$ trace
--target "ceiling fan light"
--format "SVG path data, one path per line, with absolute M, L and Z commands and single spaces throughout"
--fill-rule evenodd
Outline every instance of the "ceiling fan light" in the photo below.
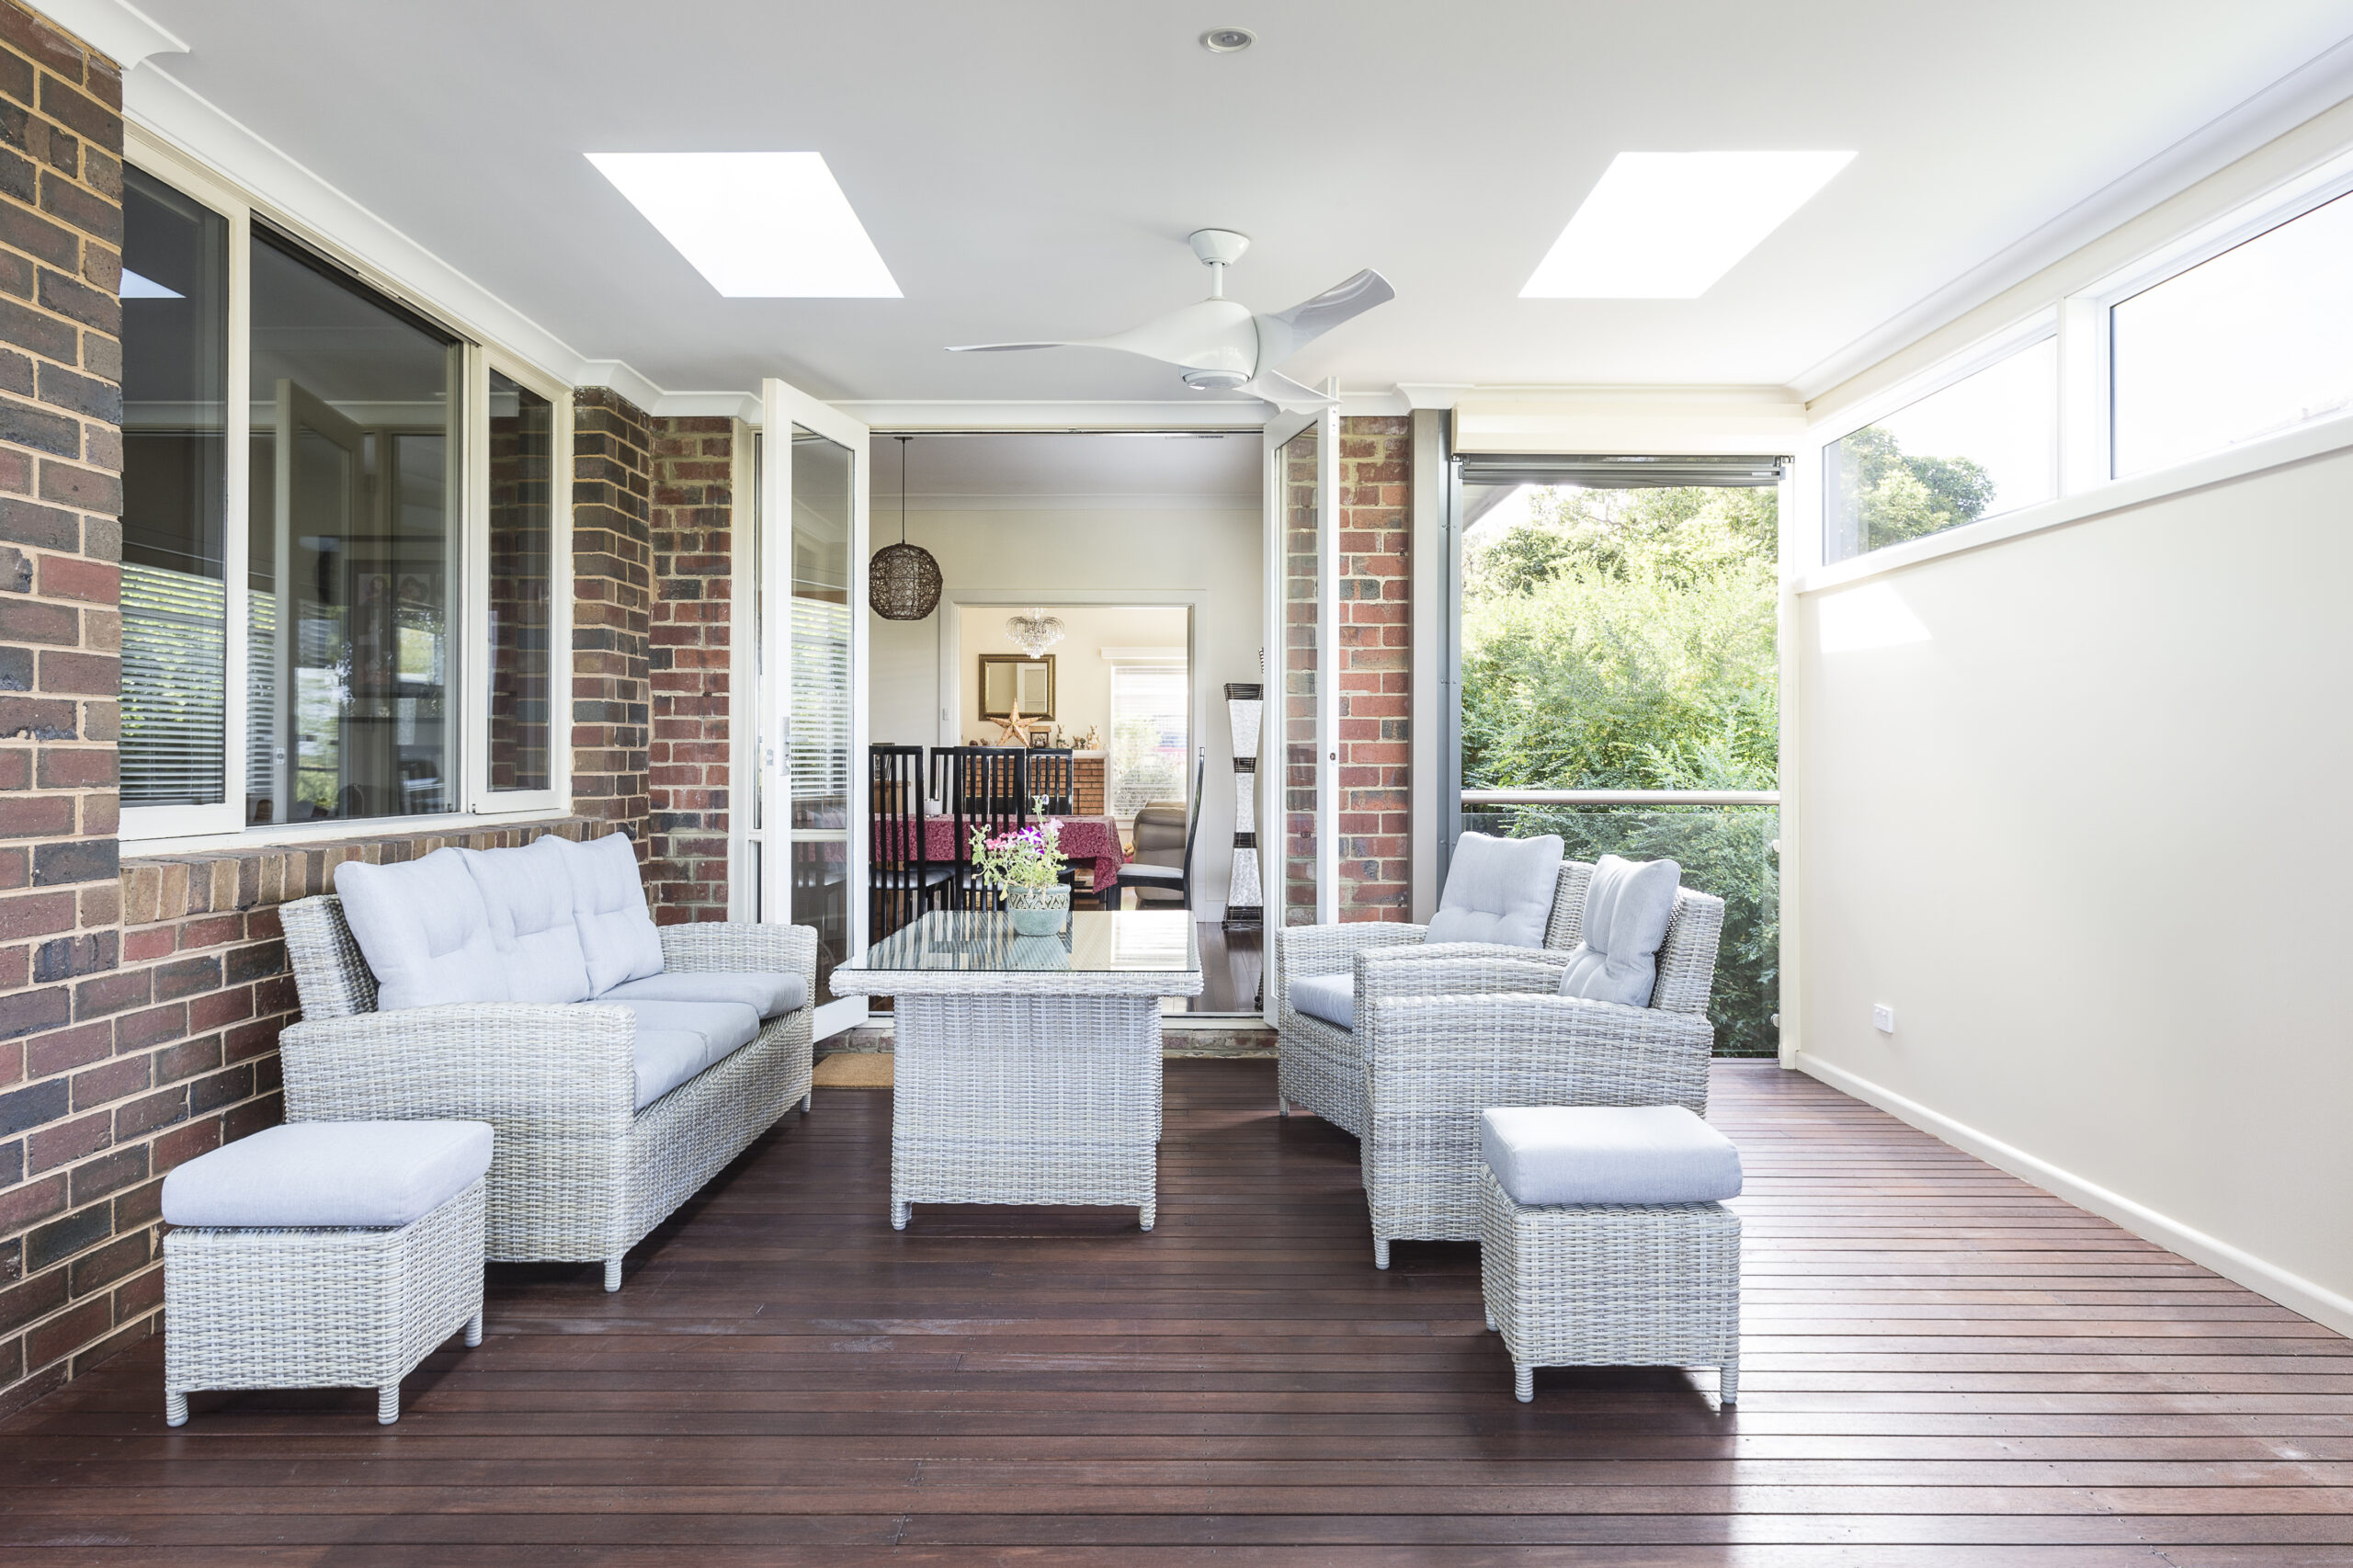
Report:
M 1197 369 L 1185 371 L 1183 378 L 1187 385 L 1198 392 L 1218 392 L 1236 390 L 1245 385 L 1249 378 L 1245 373 L 1229 369 Z

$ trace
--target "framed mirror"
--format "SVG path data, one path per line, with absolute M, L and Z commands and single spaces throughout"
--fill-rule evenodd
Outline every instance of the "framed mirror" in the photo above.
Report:
M 1055 656 L 1050 653 L 1035 659 L 1017 654 L 982 654 L 978 656 L 979 675 L 980 717 L 985 720 L 1010 717 L 1017 699 L 1019 713 L 1026 718 L 1054 719 Z

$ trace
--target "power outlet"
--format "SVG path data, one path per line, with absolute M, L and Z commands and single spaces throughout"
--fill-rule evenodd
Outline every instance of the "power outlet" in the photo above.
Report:
M 1892 1035 L 1895 1028 L 1894 1010 L 1889 1005 L 1874 1005 L 1871 1010 L 1872 1027 L 1880 1032 Z

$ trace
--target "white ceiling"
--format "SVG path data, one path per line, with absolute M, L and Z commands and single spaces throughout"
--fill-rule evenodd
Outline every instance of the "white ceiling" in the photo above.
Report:
M 1054 507 L 1165 506 L 1256 507 L 1260 497 L 1262 442 L 1256 430 L 1226 435 L 1041 434 L 915 437 L 906 444 L 908 501 L 911 510 L 995 509 L 1016 502 Z M 872 510 L 876 540 L 881 539 L 899 505 L 901 443 L 885 436 L 871 442 Z
M 1936 5 L 1866 0 L 1516 0 L 1439 7 L 1416 0 L 1252 0 L 1083 6 L 1075 0 L 904 0 L 895 5 L 697 0 L 654 8 L 618 0 L 404 0 L 396 10 L 302 0 L 140 0 L 191 48 L 139 68 L 167 73 L 590 358 L 622 359 L 663 388 L 747 390 L 775 373 L 824 398 L 871 400 L 1173 398 L 1174 371 L 1108 353 L 949 357 L 946 343 L 1108 333 L 1199 297 L 1205 279 L 1183 236 L 1210 224 L 1253 235 L 1230 291 L 1258 309 L 1279 309 L 1369 265 L 1388 274 L 1400 296 L 1285 365 L 1296 379 L 1370 391 L 1400 383 L 1786 383 L 2353 33 L 2345 0 L 1987 0 Z M 1687 301 L 1519 301 L 1517 291 L 1615 152 L 1747 149 L 1857 149 L 1855 163 L 1701 300 Z M 906 295 L 903 300 L 722 300 L 581 155 L 590 151 L 822 151 Z M 1256 28 L 1255 50 L 1216 57 L 1194 41 L 1212 23 Z

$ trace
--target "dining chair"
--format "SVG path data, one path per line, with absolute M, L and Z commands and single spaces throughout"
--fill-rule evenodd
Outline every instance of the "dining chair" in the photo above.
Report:
M 1066 748 L 1030 749 L 1026 755 L 1027 779 L 1024 793 L 1033 808 L 1048 815 L 1069 815 L 1076 812 L 1074 752 Z
M 953 822 L 952 862 L 949 898 L 954 908 L 983 909 L 995 907 L 995 897 L 981 885 L 972 859 L 972 840 L 976 828 L 991 838 L 1029 824 L 1028 803 L 1023 792 L 1026 751 L 1021 748 L 969 746 L 939 749 L 934 756 L 943 758 L 944 811 Z
M 1175 802 L 1150 802 L 1139 811 L 1136 821 L 1136 847 L 1139 858 L 1126 862 L 1107 888 L 1099 890 L 1101 907 L 1114 911 L 1120 906 L 1122 891 L 1138 890 L 1140 908 L 1168 907 L 1190 909 L 1190 875 L 1200 817 L 1206 763 L 1205 750 L 1200 753 L 1182 835 L 1182 846 L 1175 864 L 1140 858 L 1148 853 L 1164 854 L 1176 846 L 1149 842 L 1158 835 L 1154 829 L 1174 828 L 1175 823 L 1163 817 L 1161 809 Z
M 878 940 L 919 918 L 945 892 L 953 873 L 952 865 L 933 860 L 926 840 L 925 751 L 920 745 L 870 744 L 870 940 Z

